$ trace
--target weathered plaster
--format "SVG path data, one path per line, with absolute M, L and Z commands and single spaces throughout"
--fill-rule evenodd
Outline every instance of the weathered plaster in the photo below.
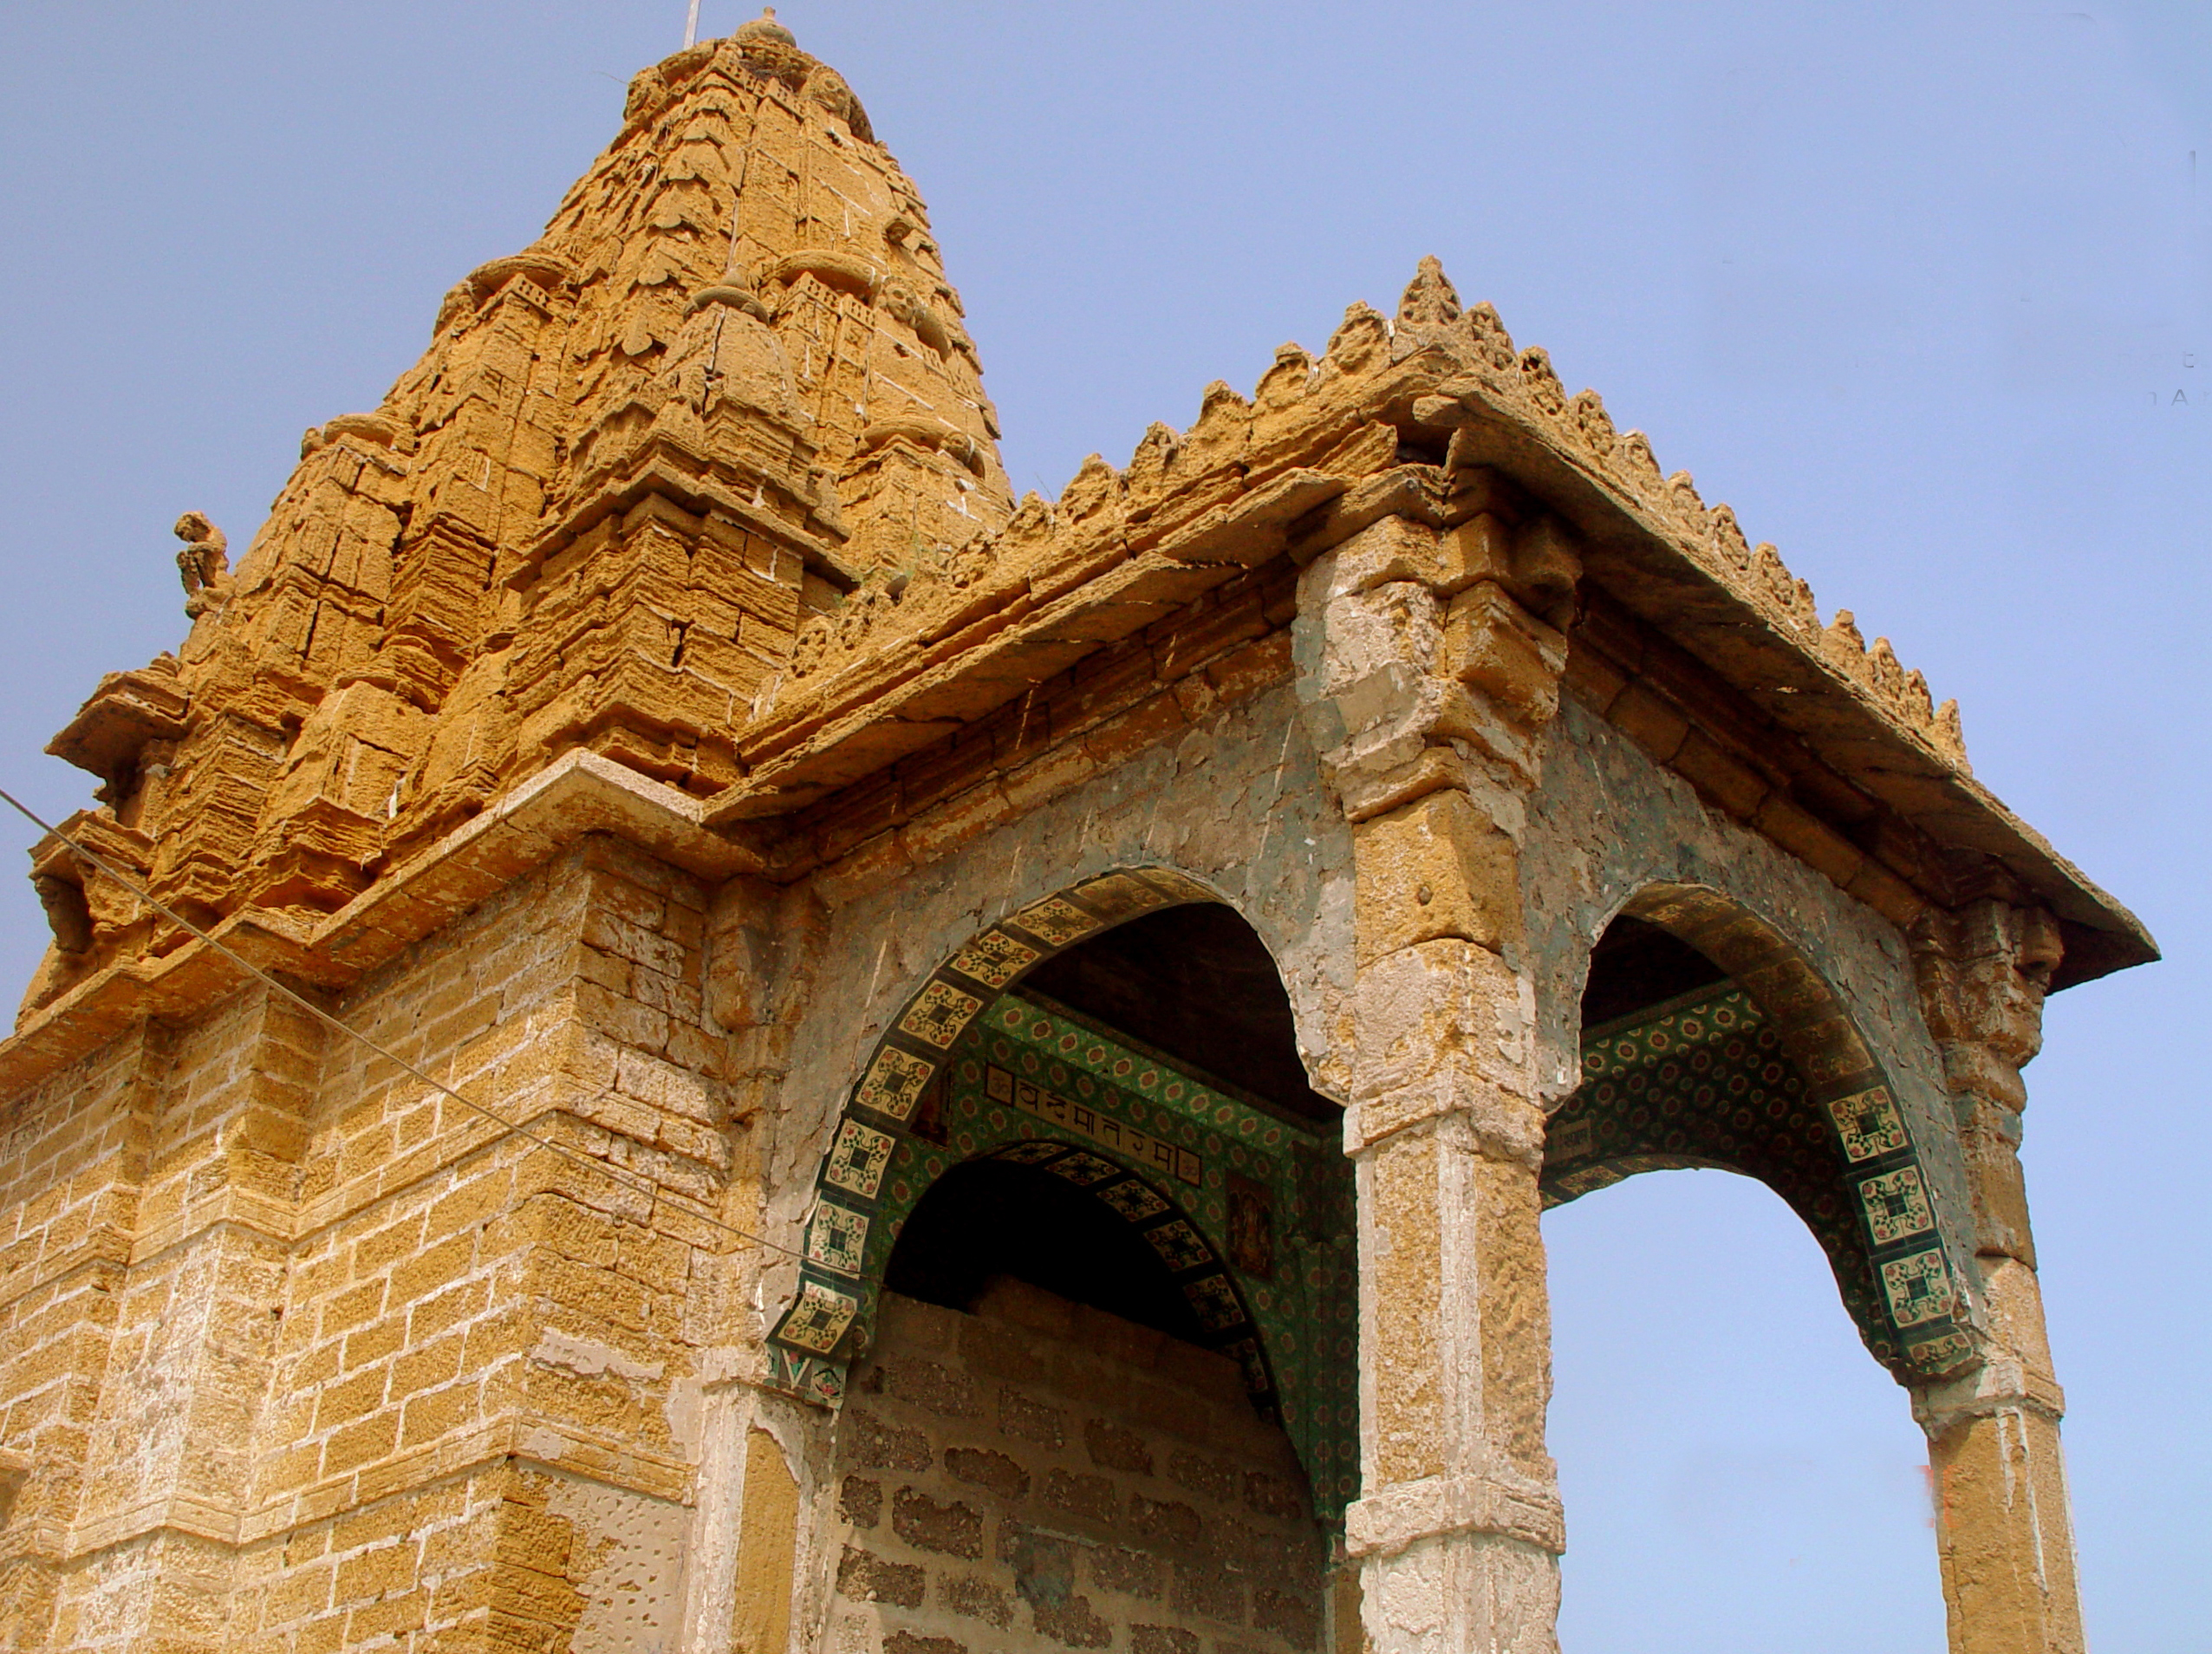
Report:
M 1593 943 L 1636 892 L 1660 882 L 1704 885 L 1731 897 L 1795 946 L 1840 997 L 1890 1079 L 1910 1123 L 1924 1169 L 1936 1184 L 1942 1234 L 1957 1258 L 1973 1256 L 1966 1173 L 1939 1057 L 1922 1015 L 1906 939 L 1893 923 L 1760 835 L 1708 808 L 1683 779 L 1656 764 L 1612 726 L 1568 699 L 1552 726 L 1540 782 L 1530 800 L 1519 869 L 1526 917 L 1524 975 L 1536 987 L 1538 1065 L 1548 1107 L 1557 1109 L 1579 1084 L 1579 1003 Z
M 688 1513 L 678 1505 L 585 1479 L 556 1475 L 546 1501 L 549 1513 L 572 1524 L 576 1555 L 570 1566 L 584 1605 L 570 1642 L 574 1654 L 666 1654 L 676 1646 Z
M 1352 987 L 1352 862 L 1350 830 L 1324 790 L 1288 684 L 1221 713 L 1178 740 L 1158 746 L 880 892 L 834 911 L 819 955 L 817 983 L 797 1027 L 770 1163 L 768 1209 L 794 1233 L 831 1127 L 869 1050 L 931 970 L 990 921 L 1083 878 L 1116 866 L 1147 863 L 1178 868 L 1214 888 L 1259 932 L 1279 967 L 1296 1019 L 1301 1052 L 1320 1090 L 1345 1094 L 1342 1006 Z

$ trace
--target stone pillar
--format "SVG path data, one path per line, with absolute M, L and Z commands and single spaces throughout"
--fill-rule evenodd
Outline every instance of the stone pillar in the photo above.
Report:
M 1306 720 L 1354 830 L 1357 899 L 1353 1083 L 1345 1144 L 1356 1162 L 1361 1271 L 1363 1496 L 1347 1515 L 1347 1549 L 1361 1561 L 1364 1631 L 1377 1654 L 1548 1654 L 1554 1649 L 1564 1523 L 1543 1431 L 1550 1387 L 1548 1299 L 1539 1224 L 1544 1119 L 1532 1059 L 1532 993 L 1521 970 L 1518 841 L 1565 654 L 1559 609 L 1578 571 L 1563 535 L 1542 519 L 1514 528 L 1489 503 L 1485 474 L 1460 474 L 1445 528 L 1387 518 L 1317 558 L 1302 582 L 1298 649 Z
M 680 1654 L 785 1654 L 805 1592 L 800 1542 L 810 1494 L 803 1481 L 810 1446 L 817 1470 L 827 1462 L 830 1428 L 820 1412 L 767 1388 L 761 1254 L 748 1246 L 721 1260 L 719 1282 L 692 1312 L 704 1332 L 693 1502 L 686 1557 Z M 749 1233 L 766 1232 L 761 1140 L 751 1123 L 775 1116 L 799 1011 L 815 979 L 820 912 L 806 895 L 735 876 L 717 889 L 706 913 L 706 1009 L 724 1032 L 731 1111 L 747 1128 L 731 1162 L 724 1220 Z
M 2064 1403 L 2050 1360 L 2018 1147 L 2026 1095 L 2020 1071 L 2040 1050 L 2042 1000 L 2061 948 L 2050 915 L 1987 899 L 1923 922 L 1912 939 L 1924 1013 L 1943 1056 L 1968 1173 L 1977 1265 L 1988 1317 L 1988 1339 L 1977 1365 L 1957 1376 L 1915 1388 L 1915 1412 L 1930 1438 L 1938 1535 L 1952 1654 L 2078 1654 L 2085 1647 L 2059 1429 Z
M 323 1042 L 322 1026 L 291 1002 L 250 983 L 222 1010 L 161 1042 L 167 1056 L 158 1082 L 140 1101 L 146 1131 L 144 1173 L 125 1240 L 133 1261 L 118 1283 L 97 1407 L 90 1419 L 68 1561 L 80 1581 L 53 1628 L 55 1647 L 99 1641 L 131 1651 L 216 1647 L 234 1593 L 280 1332 L 298 1176 Z M 159 1582 L 156 1590 L 131 1577 L 138 1567 Z

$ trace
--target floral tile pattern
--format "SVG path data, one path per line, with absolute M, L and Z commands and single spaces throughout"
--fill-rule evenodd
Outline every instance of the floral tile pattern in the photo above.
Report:
M 1718 1166 L 1760 1178 L 1795 1208 L 1825 1251 L 1846 1306 L 1875 1357 L 1904 1374 L 1932 1374 L 1952 1370 L 1970 1354 L 1952 1269 L 1938 1240 L 1938 1210 L 1902 1112 L 1889 1085 L 1865 1084 L 1866 1066 L 1852 1071 L 1838 1095 L 1824 1097 L 1784 1052 L 1780 1039 L 1757 1003 L 1729 982 L 1656 1007 L 1630 1026 L 1610 1026 L 1584 1040 L 1583 1084 L 1550 1122 L 1543 1181 L 1547 1205 L 1576 1198 L 1641 1170 Z
M 856 1096 L 856 1102 L 894 1120 L 907 1121 L 934 1071 L 937 1065 L 888 1044 L 880 1049 Z
M 809 1260 L 844 1276 L 857 1276 L 861 1271 L 871 1220 L 868 1215 L 825 1201 L 819 1205 L 809 1228 L 805 1252 Z
M 1104 922 L 1103 915 L 1094 915 L 1060 898 L 1049 898 L 1014 915 L 1012 921 L 1038 937 L 1053 948 L 1060 948 L 1089 934 Z
M 819 1405 L 838 1405 L 847 1363 L 866 1344 L 876 1293 L 899 1228 L 935 1179 L 959 1162 L 986 1155 L 1044 1168 L 1066 1182 L 1070 1199 L 1095 1199 L 1140 1233 L 1174 1278 L 1215 1346 L 1238 1361 L 1257 1407 L 1280 1416 L 1308 1470 L 1318 1511 L 1334 1518 L 1357 1493 L 1355 1253 L 1350 1169 L 1332 1133 L 1288 1121 L 1234 1088 L 1193 1072 L 1038 997 L 1005 989 L 1038 960 L 1133 916 L 1181 902 L 1220 899 L 1199 882 L 1173 869 L 1140 867 L 1106 874 L 1009 915 L 957 951 L 916 993 L 871 1058 L 830 1142 L 797 1297 L 773 1332 L 772 1386 Z
M 982 1000 L 943 980 L 929 981 L 898 1025 L 901 1030 L 941 1050 L 949 1047 L 982 1006 Z
M 984 933 L 954 955 L 948 967 L 992 989 L 1002 989 L 1015 976 L 1041 958 L 1040 950 L 1019 941 L 1003 931 L 995 929 Z
M 823 1182 L 867 1200 L 875 1197 L 896 1143 L 892 1135 L 872 1128 L 857 1120 L 849 1119 L 840 1126 L 823 1172 Z
M 1921 1325 L 1937 1319 L 1949 1316 L 1955 1305 L 1955 1296 L 1943 1252 L 1938 1247 L 1929 1247 L 1882 1264 L 1882 1280 L 1893 1317 L 1900 1327 Z
M 1888 1173 L 1865 1179 L 1859 1184 L 1860 1198 L 1874 1241 L 1882 1246 L 1935 1231 L 1935 1216 L 1917 1167 L 1907 1166 Z
M 1877 1087 L 1831 1101 L 1827 1106 L 1847 1156 L 1855 1162 L 1898 1152 L 1909 1146 L 1905 1130 L 1893 1099 L 1885 1087 Z
M 778 1325 L 773 1336 L 788 1345 L 818 1355 L 825 1355 L 836 1347 L 852 1325 L 858 1310 L 857 1299 L 812 1280 L 803 1280 L 797 1299 Z

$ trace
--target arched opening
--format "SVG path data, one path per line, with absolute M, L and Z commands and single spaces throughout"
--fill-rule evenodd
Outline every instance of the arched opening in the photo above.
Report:
M 1642 1171 L 1712 1168 L 1749 1175 L 1777 1193 L 1820 1242 L 1847 1310 L 1870 1352 L 1903 1383 L 1957 1371 L 1974 1356 L 1967 1306 L 1944 1234 L 1937 1188 L 1922 1164 L 1905 1107 L 1839 996 L 1774 928 L 1714 890 L 1656 886 L 1635 899 L 1594 946 L 1582 1001 L 1581 1085 L 1548 1119 L 1542 1185 L 1547 1210 Z
M 1710 1646 L 1840 1649 L 1876 1639 L 1915 1644 L 1939 1638 L 1943 1603 L 1927 1536 L 1926 1447 L 1896 1388 L 1850 1351 L 1850 1331 L 1898 1382 L 1960 1364 L 1968 1338 L 1930 1186 L 1901 1107 L 1838 997 L 1783 938 L 1715 892 L 1677 889 L 1646 893 L 1595 945 L 1582 1001 L 1583 1084 L 1550 1121 L 1544 1177 L 1553 1319 L 1555 1392 L 1549 1435 L 1577 1540 L 1565 1562 L 1562 1629 L 1596 1654 L 1694 1639 Z M 1927 1576 L 1915 1611 L 1893 1592 L 1853 1616 L 1867 1567 Z
M 1546 1426 L 1571 1540 L 1562 1563 L 1561 1644 L 1578 1654 L 1638 1654 L 1692 1647 L 1721 1654 L 1851 1654 L 1866 1648 L 1942 1650 L 1945 1612 L 1925 1479 L 1929 1445 L 1895 1385 L 1868 1359 L 1836 1305 L 1825 1259 L 1797 1216 L 1757 1182 L 1714 1169 L 1641 1175 L 1547 1214 L 1544 1225 L 1552 1298 L 1554 1389 Z
M 862 1646 L 966 1650 L 1020 1643 L 1176 1654 L 1234 1645 L 1264 1654 L 1304 1654 L 1332 1646 L 1356 1603 L 1339 1566 L 1342 1508 L 1356 1492 L 1353 1202 L 1338 1110 L 1305 1083 L 1288 1000 L 1265 944 L 1239 915 L 1180 876 L 1140 868 L 1107 876 L 1008 916 L 961 950 L 916 993 L 862 1073 L 825 1162 L 801 1293 L 774 1333 L 793 1393 L 830 1377 L 842 1394 L 832 1619 Z
M 1299 1058 L 1291 1006 L 1265 942 L 1233 909 L 1218 902 L 1174 907 L 1133 920 L 1039 965 L 1021 984 L 1028 991 L 1048 997 L 1207 1073 L 1233 1077 L 1241 1086 L 1290 1116 L 1325 1125 L 1340 1123 L 1342 1109 L 1311 1089 Z

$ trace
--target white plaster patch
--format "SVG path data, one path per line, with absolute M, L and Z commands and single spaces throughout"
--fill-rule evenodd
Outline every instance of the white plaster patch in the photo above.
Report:
M 640 1362 L 611 1347 L 548 1328 L 543 1332 L 530 1357 L 537 1364 L 567 1371 L 580 1377 L 593 1378 L 611 1376 L 634 1382 L 647 1382 L 660 1379 L 664 1371 L 664 1364 Z
M 679 1379 L 672 1384 L 663 1410 L 672 1438 L 687 1460 L 696 1462 L 699 1455 L 700 1429 L 703 1400 L 701 1382 L 696 1379 Z
M 680 1603 L 686 1513 L 682 1507 L 634 1493 L 556 1475 L 547 1506 L 550 1514 L 574 1523 L 577 1534 L 574 1555 L 590 1559 L 590 1570 L 575 1582 L 585 1605 L 569 1646 L 576 1654 L 669 1654 L 678 1644 L 677 1605 Z

